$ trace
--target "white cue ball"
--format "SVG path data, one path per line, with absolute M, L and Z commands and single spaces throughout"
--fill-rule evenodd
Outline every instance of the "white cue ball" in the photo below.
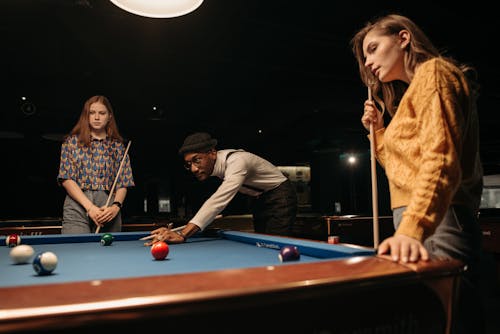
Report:
M 23 245 L 18 245 L 12 248 L 10 252 L 10 256 L 13 262 L 17 264 L 21 264 L 28 263 L 34 254 L 34 250 L 30 245 L 26 245 L 22 244 Z

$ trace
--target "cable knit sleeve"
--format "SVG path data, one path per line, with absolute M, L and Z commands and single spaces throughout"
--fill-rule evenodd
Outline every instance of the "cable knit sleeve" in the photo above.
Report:
M 460 79 L 461 72 L 452 65 L 437 58 L 421 65 L 401 102 L 396 115 L 386 131 L 385 148 L 392 157 L 386 164 L 386 171 L 391 182 L 391 200 L 395 208 L 406 204 L 407 208 L 396 234 L 404 234 L 422 240 L 431 235 L 444 216 L 459 185 L 461 177 L 460 158 L 462 141 L 464 88 Z
M 375 139 L 375 153 L 377 160 L 382 167 L 385 167 L 385 159 L 384 140 L 385 128 L 380 128 L 382 129 L 377 130 L 374 135 Z

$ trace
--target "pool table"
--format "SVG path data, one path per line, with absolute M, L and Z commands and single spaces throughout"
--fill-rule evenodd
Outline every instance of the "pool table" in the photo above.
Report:
M 114 242 L 109 246 L 100 245 L 101 234 L 22 236 L 22 243 L 32 245 L 36 253 L 49 249 L 58 256 L 58 264 L 52 275 L 38 276 L 30 264 L 13 264 L 9 256 L 10 247 L 0 247 L 0 333 L 42 332 L 59 333 L 65 332 L 78 333 L 117 331 L 149 333 L 156 330 L 163 332 L 226 332 L 251 333 L 275 331 L 301 333 L 337 332 L 348 333 L 403 332 L 442 333 L 448 330 L 452 319 L 456 296 L 456 287 L 463 271 L 463 264 L 452 260 L 437 260 L 408 265 L 393 262 L 384 257 L 376 256 L 373 249 L 365 247 L 226 230 L 209 230 L 196 235 L 183 244 L 170 244 L 167 258 L 161 261 L 155 260 L 140 238 L 150 234 L 146 231 L 114 233 Z M 285 244 L 298 246 L 301 255 L 298 261 L 280 262 L 278 252 Z

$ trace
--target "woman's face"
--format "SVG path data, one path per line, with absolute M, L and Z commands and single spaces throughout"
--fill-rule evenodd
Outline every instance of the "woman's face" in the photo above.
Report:
M 90 105 L 89 116 L 89 121 L 90 127 L 92 131 L 97 133 L 105 131 L 111 115 L 105 105 L 99 102 L 95 102 Z
M 363 41 L 363 51 L 365 58 L 365 65 L 372 73 L 376 77 L 382 82 L 388 82 L 398 80 L 409 82 L 404 65 L 404 60 L 405 48 L 408 43 L 408 38 L 409 34 L 405 31 L 401 31 L 399 35 L 384 35 L 380 33 L 380 31 L 374 29 L 367 33 Z

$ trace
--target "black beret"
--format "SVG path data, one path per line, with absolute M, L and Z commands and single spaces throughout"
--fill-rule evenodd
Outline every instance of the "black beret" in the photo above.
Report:
M 183 144 L 179 150 L 179 155 L 183 155 L 187 153 L 198 152 L 206 152 L 214 148 L 217 144 L 217 139 L 212 138 L 210 134 L 202 132 L 198 132 L 190 135 L 184 140 Z

